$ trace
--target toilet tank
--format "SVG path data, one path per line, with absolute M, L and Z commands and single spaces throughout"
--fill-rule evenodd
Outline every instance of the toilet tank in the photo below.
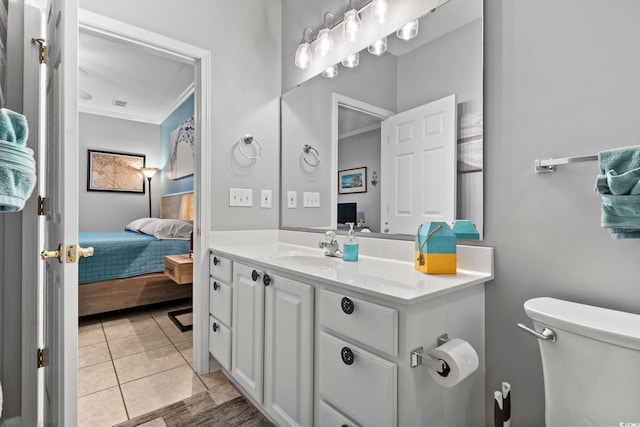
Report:
M 555 342 L 539 340 L 543 369 L 545 393 L 545 421 L 547 427 L 640 425 L 640 315 L 623 312 L 550 298 L 535 298 L 525 302 L 524 307 L 527 314 L 533 321 L 536 330 L 540 331 L 545 327 L 552 329 L 557 337 Z

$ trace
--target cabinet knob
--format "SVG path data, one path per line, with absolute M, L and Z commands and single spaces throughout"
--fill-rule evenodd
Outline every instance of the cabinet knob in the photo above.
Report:
M 263 277 L 263 283 L 265 286 L 269 286 L 272 280 L 269 275 L 265 273 Z
M 217 291 L 219 287 L 218 283 L 214 281 L 213 285 L 213 289 L 216 291 Z
M 217 332 L 217 331 L 219 328 L 218 324 L 214 322 L 212 326 L 213 332 Z
M 341 351 L 341 355 L 343 362 L 347 365 L 352 365 L 354 362 L 354 355 L 351 349 L 347 347 L 343 347 Z
M 354 305 L 353 301 L 349 298 L 347 297 L 343 297 L 341 301 L 341 307 L 344 313 L 349 315 L 353 313 L 354 311 Z
M 215 256 L 214 255 L 213 261 L 214 265 L 218 265 L 220 263 L 219 259 Z
M 255 270 L 253 270 L 251 274 L 251 277 L 253 281 L 257 281 L 260 276 L 260 274 Z

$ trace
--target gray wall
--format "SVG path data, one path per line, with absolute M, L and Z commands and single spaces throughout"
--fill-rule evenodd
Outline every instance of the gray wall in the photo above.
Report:
M 533 174 L 533 159 L 594 154 L 601 150 L 640 143 L 640 122 L 637 118 L 637 101 L 640 97 L 640 61 L 635 53 L 640 35 L 640 3 L 634 0 L 619 0 L 605 5 L 595 0 L 552 1 L 497 0 L 485 2 L 485 240 L 484 244 L 495 248 L 495 279 L 486 285 L 486 311 L 487 425 L 492 425 L 492 393 L 505 380 L 513 385 L 512 421 L 522 427 L 544 426 L 544 397 L 542 373 L 537 341 L 521 332 L 514 324 L 527 320 L 522 307 L 526 299 L 544 295 L 640 313 L 640 289 L 638 285 L 640 241 L 614 241 L 600 226 L 600 201 L 593 188 L 598 168 L 595 162 L 560 167 L 554 175 Z M 323 12 L 331 9 L 318 1 L 284 0 L 285 9 L 292 2 L 300 13 L 306 7 L 306 17 L 298 17 L 297 22 L 283 21 L 283 44 L 300 41 L 300 28 L 320 20 Z M 283 53 L 283 67 L 293 67 L 293 48 Z
M 212 172 L 210 216 L 213 230 L 278 228 L 279 182 L 279 97 L 281 93 L 281 0 L 222 0 L 218 1 L 198 0 L 179 2 L 171 0 L 140 0 L 135 2 L 120 0 L 105 2 L 101 0 L 80 0 L 80 7 L 211 51 L 212 86 L 210 96 L 212 103 L 212 136 L 210 141 L 202 141 L 211 147 L 210 167 Z M 263 149 L 262 158 L 250 163 L 238 153 L 235 143 L 248 133 L 259 139 Z M 228 207 L 230 187 L 254 189 L 254 205 L 250 208 Z M 261 189 L 273 189 L 272 209 L 261 209 L 258 202 Z
M 361 167 L 367 167 L 367 192 L 363 193 L 341 194 L 338 195 L 338 203 L 353 202 L 357 203 L 357 209 L 358 213 L 363 212 L 366 225 L 370 228 L 372 232 L 380 232 L 380 206 L 381 202 L 379 185 L 373 186 L 371 180 L 373 172 L 376 171 L 379 177 L 381 164 L 381 130 L 377 129 L 338 140 L 338 170 L 351 169 Z M 358 216 L 358 220 L 362 217 Z
M 123 230 L 126 224 L 135 219 L 148 216 L 148 186 L 145 178 L 145 194 L 131 193 L 88 191 L 86 181 L 88 165 L 87 150 L 111 151 L 146 155 L 146 166 L 160 166 L 160 127 L 157 125 L 90 114 L 79 113 L 79 174 L 80 178 L 79 187 L 79 231 L 110 231 Z M 160 216 L 158 174 L 152 180 L 152 216 Z

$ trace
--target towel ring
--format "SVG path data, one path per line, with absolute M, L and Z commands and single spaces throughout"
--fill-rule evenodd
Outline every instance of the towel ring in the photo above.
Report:
M 261 157 L 262 151 L 262 147 L 260 143 L 252 135 L 247 135 L 241 139 L 237 142 L 238 148 L 241 154 L 246 158 L 250 160 L 255 160 Z M 242 143 L 249 145 L 255 143 L 258 148 L 256 156 L 250 156 L 242 150 Z
M 308 165 L 312 167 L 316 167 L 319 165 L 320 161 L 320 156 L 318 150 L 311 146 L 307 144 L 306 144 L 302 146 L 303 154 L 303 159 Z M 311 151 L 314 158 L 315 156 L 315 161 L 314 163 L 310 163 L 307 159 L 305 155 L 305 154 L 309 154 Z

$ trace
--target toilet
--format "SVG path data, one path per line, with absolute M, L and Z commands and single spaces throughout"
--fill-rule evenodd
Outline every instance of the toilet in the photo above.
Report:
M 542 335 L 538 336 L 543 369 L 545 396 L 545 422 L 547 427 L 640 425 L 640 315 L 544 297 L 527 300 L 524 305 L 526 313 L 533 321 L 535 331 L 545 331 L 546 341 Z M 551 336 L 555 334 L 555 342 Z

